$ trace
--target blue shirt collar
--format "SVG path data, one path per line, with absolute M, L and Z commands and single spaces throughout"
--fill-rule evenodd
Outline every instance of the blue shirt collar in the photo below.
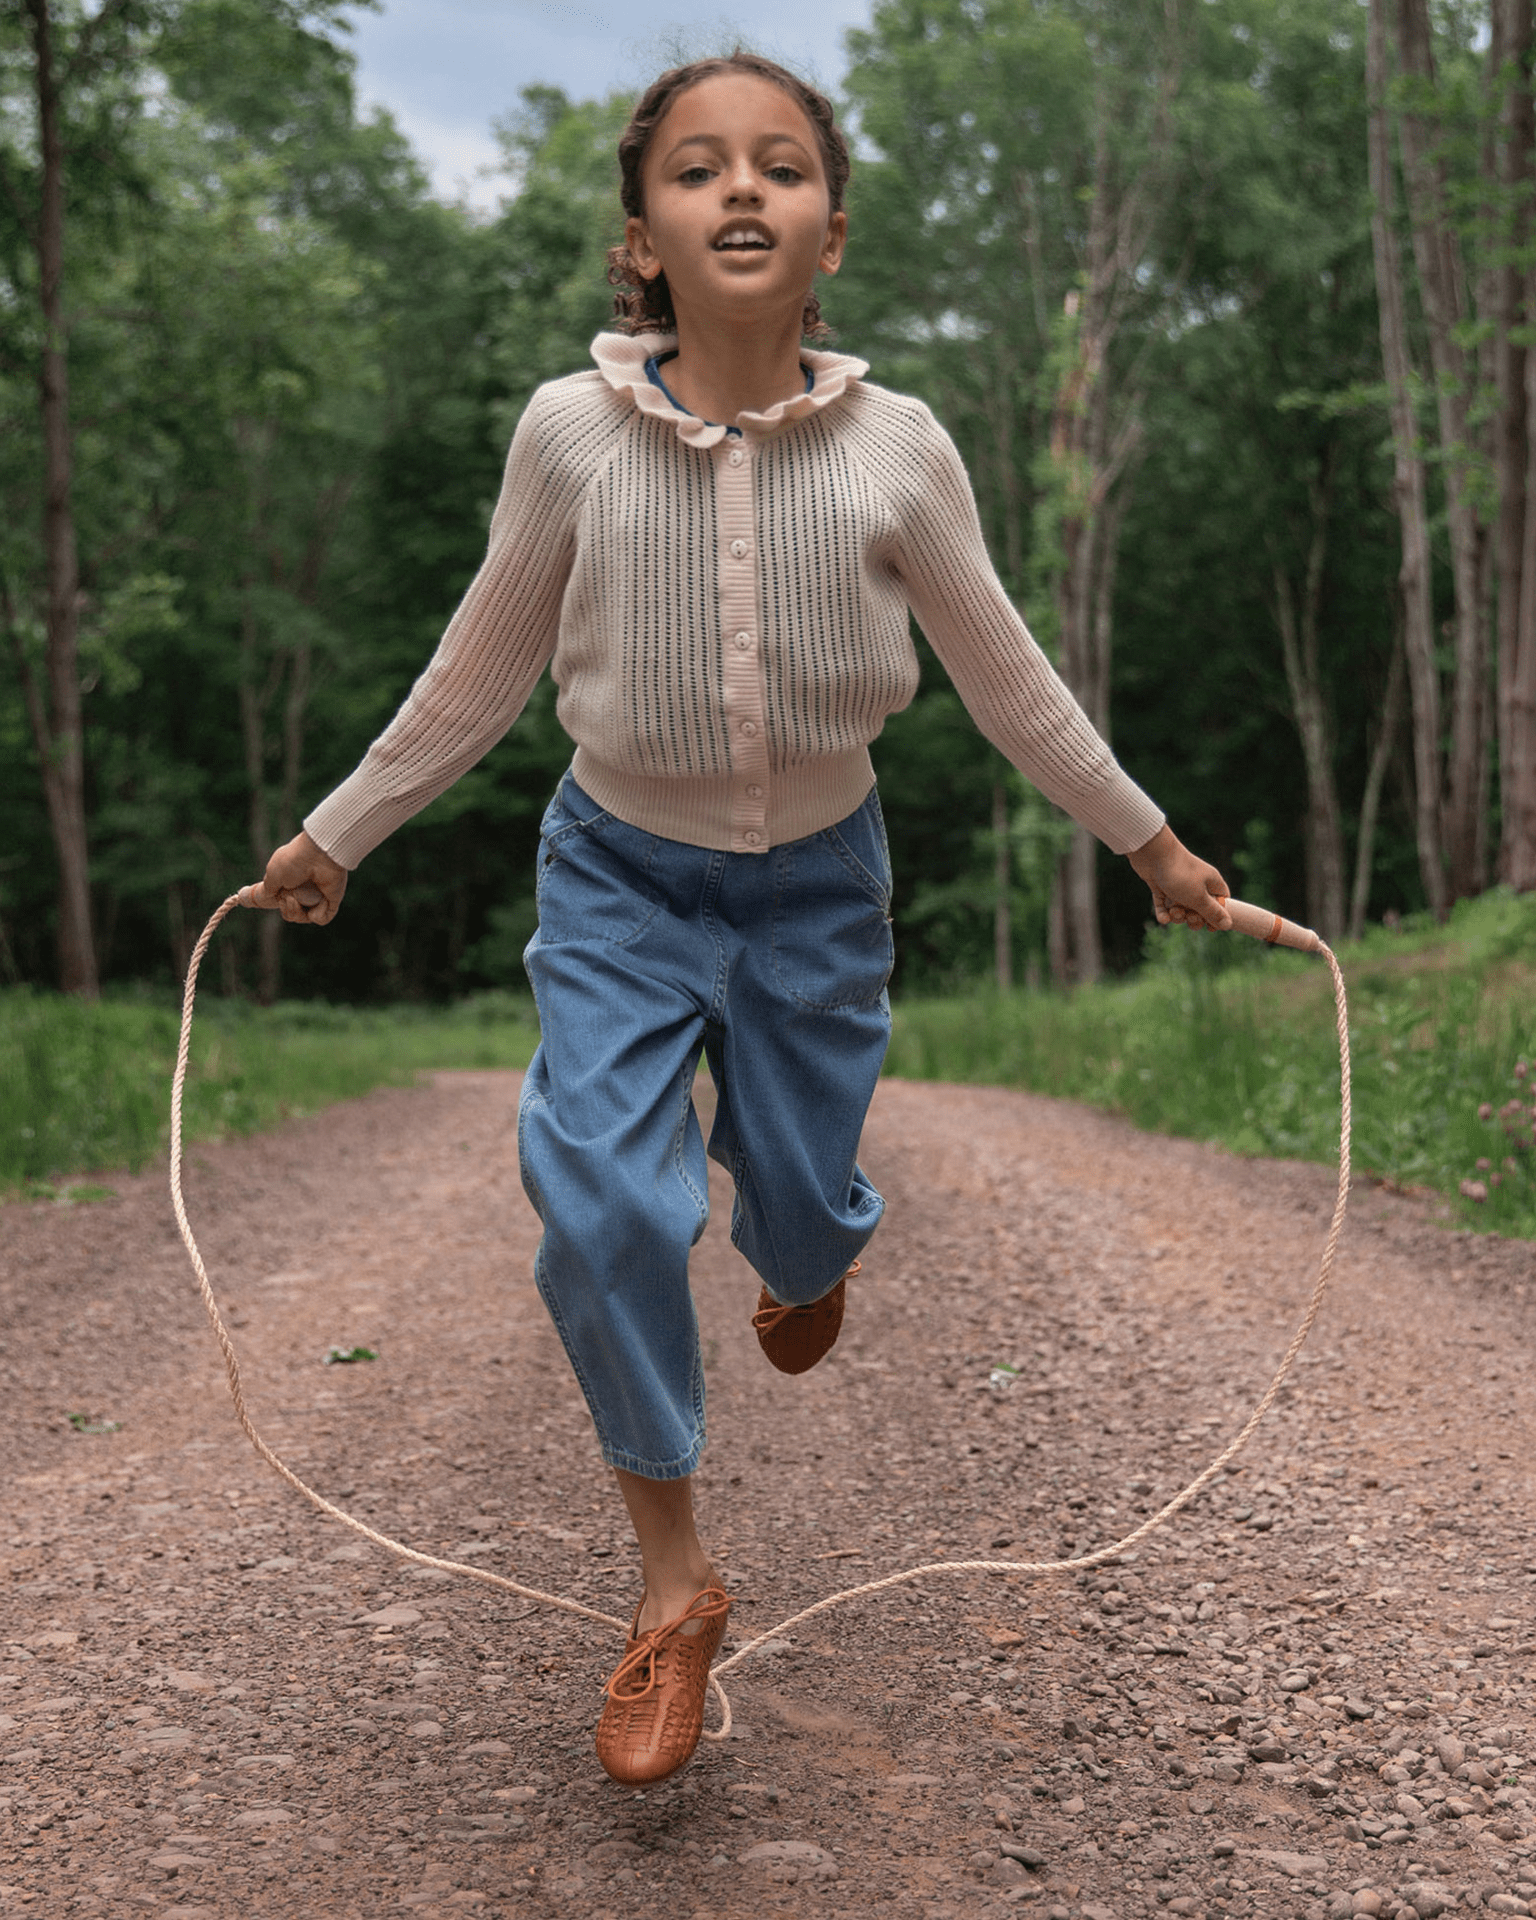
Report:
M 676 358 L 678 353 L 676 348 L 662 354 L 650 356 L 645 363 L 645 372 L 649 381 L 663 393 L 676 410 L 694 417 L 692 410 L 685 408 L 667 386 L 659 371 L 660 366 Z M 814 371 L 801 362 L 801 369 L 805 377 L 805 393 L 811 393 L 814 388 Z M 741 428 L 727 425 L 725 432 L 741 437 Z

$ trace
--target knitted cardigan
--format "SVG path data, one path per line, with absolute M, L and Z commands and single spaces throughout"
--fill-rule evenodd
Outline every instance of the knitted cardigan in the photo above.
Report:
M 1119 853 L 1146 844 L 1164 816 L 1122 770 L 1027 631 L 990 565 L 967 475 L 953 443 L 923 403 L 864 380 L 866 362 L 836 353 L 804 351 L 813 387 L 728 428 L 683 411 L 645 375 L 646 360 L 676 344 L 672 336 L 602 334 L 592 344 L 595 366 L 535 390 L 514 434 L 485 559 L 423 674 L 359 766 L 304 822 L 316 844 L 349 869 L 473 765 L 512 725 L 547 663 L 558 688 L 557 715 L 576 746 L 572 772 L 595 803 L 635 826 L 678 841 L 751 855 L 825 828 L 855 810 L 874 783 L 868 745 L 918 688 L 910 608 L 981 730 L 1047 796 Z

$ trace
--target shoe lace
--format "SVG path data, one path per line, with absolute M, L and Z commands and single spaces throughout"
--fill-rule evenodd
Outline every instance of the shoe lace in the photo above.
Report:
M 680 1614 L 660 1627 L 649 1630 L 634 1639 L 606 1684 L 605 1693 L 615 1701 L 629 1703 L 646 1698 L 657 1687 L 657 1659 L 665 1649 L 666 1642 L 692 1621 L 703 1623 L 724 1618 L 729 1609 L 729 1598 L 721 1588 L 711 1587 L 700 1591 Z
M 816 1301 L 794 1306 L 777 1303 L 759 1310 L 753 1315 L 752 1326 L 760 1334 L 774 1332 L 787 1320 L 797 1315 L 810 1315 L 821 1307 L 826 1296 Z M 842 1279 L 855 1276 L 862 1271 L 861 1261 L 856 1259 L 846 1271 Z

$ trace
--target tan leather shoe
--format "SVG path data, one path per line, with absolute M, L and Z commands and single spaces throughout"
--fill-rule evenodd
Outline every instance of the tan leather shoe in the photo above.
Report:
M 776 1369 L 795 1376 L 814 1367 L 836 1343 L 843 1320 L 847 1279 L 861 1272 L 861 1262 L 856 1259 L 838 1283 L 822 1298 L 805 1306 L 791 1307 L 778 1303 L 764 1287 L 752 1322 L 762 1349 Z
M 725 1629 L 730 1600 L 722 1589 L 711 1585 L 696 1595 L 685 1610 L 660 1628 L 638 1633 L 638 1606 L 623 1658 L 606 1684 L 607 1699 L 596 1733 L 596 1752 L 606 1772 L 621 1784 L 644 1785 L 663 1779 L 684 1765 L 692 1756 L 701 1737 L 709 1668 Z M 693 1621 L 701 1623 L 693 1635 L 680 1630 Z

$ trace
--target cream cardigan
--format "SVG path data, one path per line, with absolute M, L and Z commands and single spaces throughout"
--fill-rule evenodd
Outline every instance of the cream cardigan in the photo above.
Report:
M 670 336 L 599 334 L 591 346 L 596 368 L 544 384 L 531 396 L 513 439 L 484 561 L 423 674 L 359 766 L 304 822 L 315 842 L 349 869 L 473 765 L 513 724 L 547 663 L 558 687 L 557 716 L 575 743 L 574 777 L 597 804 L 639 828 L 696 845 L 751 854 L 823 829 L 855 810 L 873 783 L 868 744 L 917 691 L 918 665 L 908 629 L 910 608 L 982 731 L 1044 793 L 1118 853 L 1144 845 L 1164 816 L 1121 769 L 1027 631 L 992 568 L 958 450 L 924 404 L 865 381 L 866 363 L 838 353 L 804 352 L 814 387 L 728 428 L 679 410 L 646 375 L 646 359 L 676 344 Z

